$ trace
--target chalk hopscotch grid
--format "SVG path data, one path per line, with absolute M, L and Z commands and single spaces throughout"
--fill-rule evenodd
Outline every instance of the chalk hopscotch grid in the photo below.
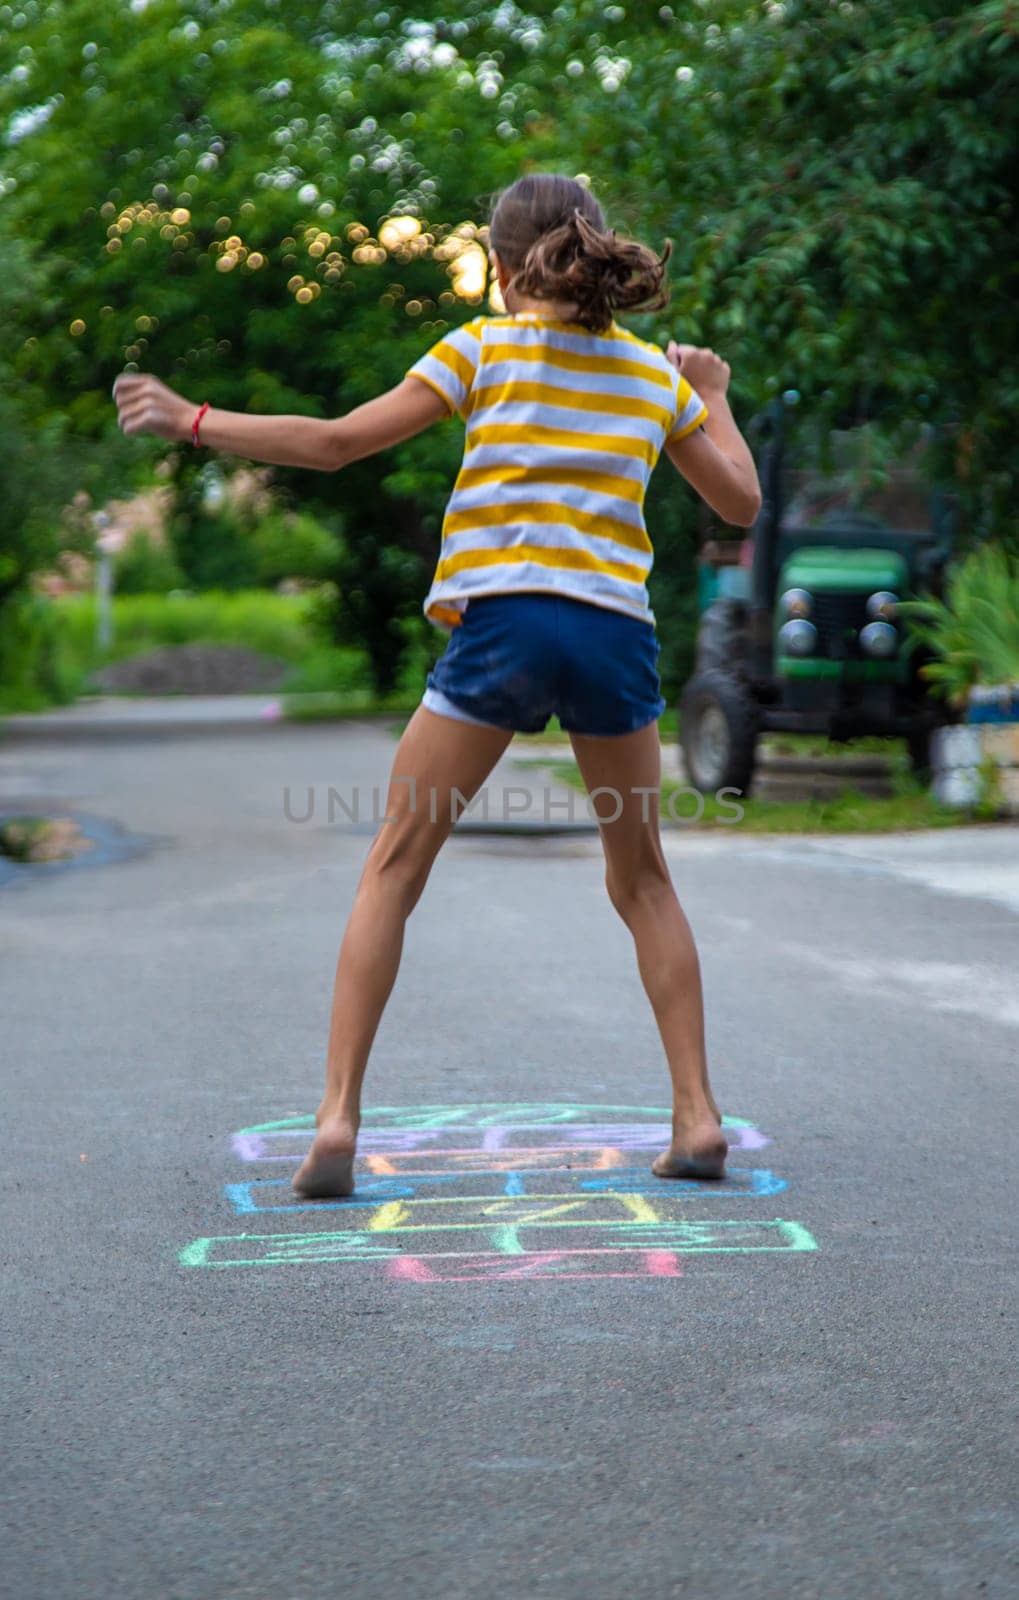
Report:
M 678 1208 L 691 1199 L 755 1200 L 787 1190 L 787 1182 L 767 1168 L 732 1168 L 720 1183 L 650 1180 L 646 1168 L 631 1165 L 634 1152 L 658 1149 L 669 1138 L 668 1113 L 656 1107 L 491 1104 L 379 1108 L 367 1114 L 359 1143 L 360 1164 L 369 1172 L 348 1200 L 262 1204 L 260 1191 L 287 1189 L 286 1179 L 259 1178 L 225 1185 L 226 1200 L 238 1216 L 344 1209 L 372 1213 L 354 1229 L 294 1233 L 221 1235 L 195 1240 L 178 1254 L 182 1266 L 214 1269 L 263 1266 L 380 1263 L 393 1280 L 422 1284 L 542 1279 L 681 1277 L 683 1256 L 706 1253 L 745 1254 L 816 1251 L 816 1240 L 802 1224 L 781 1219 L 689 1219 Z M 299 1117 L 255 1125 L 233 1135 L 234 1154 L 245 1163 L 293 1162 L 308 1147 L 315 1119 Z M 726 1116 L 723 1124 L 731 1149 L 759 1150 L 771 1141 L 750 1122 Z M 465 1180 L 490 1190 L 454 1195 L 428 1192 Z M 621 1114 L 654 1122 L 592 1120 Z M 392 1236 L 405 1238 L 415 1253 L 405 1254 L 402 1243 L 382 1242 Z M 595 1244 L 566 1230 L 595 1230 Z M 568 1187 L 543 1192 L 549 1181 Z

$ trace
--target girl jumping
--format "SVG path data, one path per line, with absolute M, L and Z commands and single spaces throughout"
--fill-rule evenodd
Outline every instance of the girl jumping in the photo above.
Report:
M 466 423 L 464 460 L 446 510 L 438 566 L 423 609 L 451 637 L 395 753 L 384 823 L 370 847 L 338 957 L 323 1096 L 313 1146 L 292 1182 L 298 1194 L 316 1199 L 351 1194 L 362 1084 L 373 1040 L 399 968 L 405 925 L 461 809 L 475 797 L 516 732 L 539 732 L 554 713 L 567 733 L 588 791 L 595 792 L 609 898 L 633 935 L 640 974 L 660 1031 L 672 1083 L 672 1142 L 651 1166 L 660 1178 L 720 1178 L 728 1151 L 707 1073 L 700 966 L 692 933 L 672 885 L 659 837 L 660 774 L 658 644 L 645 584 L 654 559 L 643 516 L 645 488 L 661 451 L 724 521 L 747 528 L 755 519 L 761 499 L 755 464 L 726 402 L 730 368 L 714 351 L 670 342 L 666 353 L 617 324 L 614 313 L 663 307 L 667 257 L 609 231 L 591 190 L 564 175 L 522 177 L 499 197 L 490 219 L 489 252 L 507 314 L 477 317 L 442 337 L 391 391 L 337 419 L 245 414 L 194 406 L 151 375 L 122 373 L 113 386 L 123 432 L 188 440 L 256 461 L 330 471 L 398 444 L 455 413 Z

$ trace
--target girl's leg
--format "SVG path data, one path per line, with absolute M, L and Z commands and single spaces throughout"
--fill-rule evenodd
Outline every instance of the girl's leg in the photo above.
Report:
M 311 1151 L 292 1182 L 296 1192 L 315 1198 L 349 1194 L 353 1188 L 352 1166 L 360 1117 L 360 1092 L 371 1046 L 399 967 L 405 923 L 422 892 L 434 860 L 460 812 L 480 788 L 512 738 L 512 733 L 436 715 L 422 707 L 415 713 L 398 746 L 390 780 L 386 816 L 370 848 L 343 939 L 337 967 L 327 1056 L 325 1092 L 316 1117 L 317 1132 Z
M 588 791 L 610 790 L 595 801 L 606 862 L 606 881 L 610 899 L 633 935 L 640 974 L 660 1031 L 672 1080 L 673 1102 L 671 1148 L 657 1157 L 651 1169 L 660 1177 L 722 1177 L 728 1145 L 720 1130 L 721 1118 L 709 1084 L 705 1045 L 702 989 L 698 957 L 691 930 L 672 886 L 659 835 L 660 742 L 656 722 L 633 734 L 604 738 L 570 735 L 574 751 Z

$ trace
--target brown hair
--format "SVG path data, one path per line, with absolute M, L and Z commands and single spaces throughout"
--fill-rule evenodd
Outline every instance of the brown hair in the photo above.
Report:
M 514 287 L 525 296 L 576 303 L 578 323 L 592 331 L 603 332 L 610 327 L 614 311 L 656 310 L 668 303 L 669 291 L 664 272 L 673 247 L 667 240 L 660 258 L 651 249 L 607 229 L 601 208 L 589 189 L 576 180 L 561 175 L 537 174 L 522 177 L 501 193 L 494 206 L 489 227 L 489 245 L 512 275 Z

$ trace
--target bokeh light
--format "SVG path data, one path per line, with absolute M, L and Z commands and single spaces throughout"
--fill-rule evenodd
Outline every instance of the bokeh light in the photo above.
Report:
M 461 302 L 477 306 L 487 297 L 494 313 L 506 310 L 488 258 L 488 227 L 471 221 L 431 225 L 420 215 L 398 211 L 379 220 L 376 236 L 362 220 L 340 223 L 338 236 L 316 220 L 279 240 L 279 260 L 287 274 L 286 288 L 299 305 L 310 304 L 320 296 L 323 288 L 355 288 L 348 272 L 349 264 L 377 268 L 392 263 L 436 262 L 446 271 L 450 285 L 429 298 L 419 292 L 407 299 L 403 284 L 385 284 L 380 303 L 391 307 L 403 302 L 404 313 L 411 317 L 449 310 Z M 212 259 L 218 274 L 227 275 L 241 265 L 254 272 L 268 267 L 272 258 L 265 250 L 248 249 L 230 217 L 222 214 L 210 222 L 194 221 L 190 192 L 180 191 L 174 204 L 165 185 L 156 185 L 153 199 L 117 205 L 109 198 L 97 210 L 106 228 L 105 252 L 113 256 L 123 248 L 125 235 L 132 233 L 131 247 L 143 248 L 147 237 L 160 240 L 179 257 L 196 245 Z M 159 321 L 145 316 L 135 321 L 136 334 L 152 333 Z M 248 199 L 237 210 L 246 220 L 258 217 L 258 207 Z M 335 213 L 335 206 L 318 206 L 319 217 Z M 351 246 L 349 259 L 336 247 L 345 240 Z M 204 244 L 209 232 L 218 235 Z

